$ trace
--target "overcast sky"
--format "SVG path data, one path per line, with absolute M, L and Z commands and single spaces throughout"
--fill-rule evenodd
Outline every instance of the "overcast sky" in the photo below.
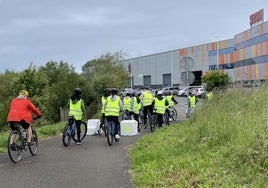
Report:
M 108 52 L 112 53 L 120 51 L 128 55 L 126 59 L 163 52 L 216 41 L 216 35 L 220 40 L 233 38 L 234 35 L 250 28 L 249 21 L 249 16 L 264 7 L 264 21 L 267 21 L 268 9 L 268 0 L 167 0 L 48 0 L 0 0 L 0 72 L 7 70 L 21 71 L 28 67 L 32 63 L 37 66 L 44 65 L 49 61 L 62 61 L 67 62 L 75 67 L 77 72 L 81 72 L 81 67 L 88 61 L 98 57 Z

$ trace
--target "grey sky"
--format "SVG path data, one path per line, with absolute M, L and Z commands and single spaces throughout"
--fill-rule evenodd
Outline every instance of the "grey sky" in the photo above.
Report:
M 81 66 L 87 62 L 108 52 L 115 53 L 113 52 L 122 51 L 128 55 L 127 59 L 201 44 L 208 43 L 216 40 L 215 36 L 219 36 L 220 40 L 232 38 L 234 35 L 250 28 L 249 21 L 249 16 L 260 9 L 264 8 L 264 21 L 267 21 L 268 9 L 268 0 L 259 0 L 255 1 L 249 0 L 224 0 L 220 1 L 214 0 L 113 0 L 0 0 L 0 72 L 7 70 L 21 71 L 28 67 L 31 62 L 36 66 L 45 65 L 49 60 L 67 62 L 75 67 L 77 72 L 81 72 Z

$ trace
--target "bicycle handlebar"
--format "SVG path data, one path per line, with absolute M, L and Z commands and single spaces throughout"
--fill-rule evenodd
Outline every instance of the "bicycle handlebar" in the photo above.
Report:
M 37 116 L 33 118 L 33 120 L 37 120 L 37 119 L 41 118 L 41 114 L 40 116 Z

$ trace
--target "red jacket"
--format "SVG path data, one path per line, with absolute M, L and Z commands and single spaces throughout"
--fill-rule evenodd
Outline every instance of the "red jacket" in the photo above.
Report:
M 41 112 L 33 105 L 29 99 L 17 97 L 18 98 L 13 99 L 11 103 L 10 108 L 7 119 L 8 122 L 13 121 L 19 122 L 20 121 L 23 119 L 24 120 L 28 123 L 31 124 L 32 120 L 32 112 L 38 116 L 42 115 L 41 114 Z

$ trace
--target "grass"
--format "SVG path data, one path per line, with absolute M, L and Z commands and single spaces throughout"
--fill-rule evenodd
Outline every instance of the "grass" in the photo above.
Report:
M 268 92 L 268 88 L 261 88 L 253 90 L 247 90 L 240 88 L 228 90 L 222 93 L 215 93 L 212 100 L 200 106 L 195 112 L 192 118 L 183 122 L 164 127 L 151 134 L 147 134 L 134 144 L 129 151 L 131 180 L 135 187 L 159 187 L 163 188 L 198 187 L 267 187 L 268 167 L 268 105 L 267 100 Z M 65 123 L 58 124 L 44 126 L 37 128 L 39 139 L 45 139 L 61 133 Z M 0 135 L 0 152 L 6 152 L 6 144 L 8 133 L 4 133 Z
M 133 184 L 137 187 L 267 187 L 268 167 L 268 114 L 267 116 L 268 108 L 267 101 L 268 89 L 263 88 L 254 90 L 246 90 L 238 88 L 215 94 L 213 100 L 204 104 L 198 109 L 196 109 L 193 117 L 184 122 L 159 129 L 153 134 L 147 135 L 138 141 L 130 152 L 131 170 Z

